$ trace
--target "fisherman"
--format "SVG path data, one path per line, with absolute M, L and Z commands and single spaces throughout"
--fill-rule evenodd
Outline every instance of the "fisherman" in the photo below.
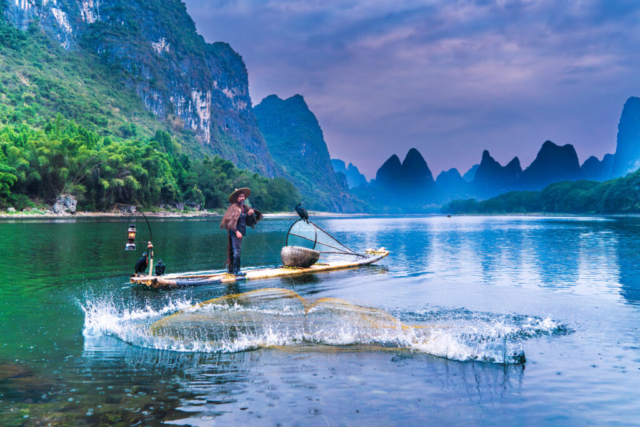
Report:
M 225 214 L 222 220 L 220 228 L 228 229 L 228 236 L 227 259 L 225 263 L 228 267 L 228 273 L 237 276 L 246 276 L 246 273 L 240 272 L 241 264 L 241 251 L 243 238 L 246 236 L 246 226 L 254 228 L 258 221 L 262 219 L 263 215 L 255 209 L 245 206 L 246 199 L 250 196 L 251 192 L 249 188 L 236 189 L 230 196 L 229 201 L 230 205 Z

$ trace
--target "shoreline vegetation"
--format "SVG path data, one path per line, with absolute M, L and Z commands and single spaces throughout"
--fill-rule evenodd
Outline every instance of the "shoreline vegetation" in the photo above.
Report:
M 73 214 L 67 212 L 58 214 L 34 210 L 32 211 L 11 213 L 0 211 L 0 220 L 5 219 L 64 219 L 87 218 L 119 218 L 136 217 L 141 216 L 138 212 L 134 214 L 130 213 L 116 212 L 77 212 Z M 148 212 L 144 211 L 144 215 L 150 218 L 205 218 L 209 217 L 216 218 L 221 218 L 225 212 L 217 211 L 162 211 Z M 309 214 L 316 217 L 336 217 L 359 216 L 371 216 L 371 214 L 352 213 L 348 214 L 328 212 L 316 212 L 310 211 Z M 298 214 L 294 212 L 276 212 L 263 214 L 265 218 L 286 218 L 288 217 L 297 218 Z
M 487 217 L 491 216 L 502 217 L 600 217 L 639 217 L 640 213 L 576 213 L 554 212 L 521 212 L 465 213 L 449 214 L 443 213 L 393 214 L 359 213 L 315 212 L 309 211 L 310 216 L 318 218 L 367 217 Z M 11 219 L 43 219 L 47 220 L 84 219 L 117 218 L 139 217 L 142 215 L 117 212 L 89 212 L 63 213 L 57 214 L 38 211 L 7 213 L 0 211 L 0 221 Z M 164 211 L 148 212 L 143 213 L 149 218 L 187 219 L 200 218 L 222 218 L 224 212 L 212 211 Z M 294 212 L 263 213 L 265 218 L 297 218 L 298 214 Z
M 228 195 L 236 188 L 248 187 L 253 189 L 252 199 L 266 212 L 279 212 L 297 204 L 301 197 L 290 181 L 279 177 L 269 178 L 238 168 L 231 162 L 217 156 L 192 159 L 183 153 L 181 148 L 167 132 L 159 131 L 151 138 L 115 139 L 100 136 L 58 116 L 42 129 L 26 125 L 3 125 L 0 113 L 0 210 L 25 212 L 54 210 L 58 214 L 60 209 L 83 212 L 102 212 L 111 210 L 116 206 L 139 206 L 154 211 L 166 206 L 171 210 L 179 206 L 179 211 L 215 211 L 226 208 Z
M 533 213 L 556 214 L 588 214 L 601 215 L 624 214 L 635 214 L 640 213 L 640 171 L 636 171 L 623 177 L 600 182 L 582 180 L 578 181 L 565 181 L 552 184 L 539 191 L 512 191 L 483 201 L 479 201 L 475 199 L 455 200 L 444 205 L 440 212 L 444 214 L 501 214 L 509 212 L 522 214 Z

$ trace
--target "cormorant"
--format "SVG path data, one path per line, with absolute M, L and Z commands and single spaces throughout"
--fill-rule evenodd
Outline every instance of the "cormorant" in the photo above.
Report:
M 146 269 L 148 265 L 148 260 L 147 256 L 148 256 L 147 252 L 145 252 L 142 257 L 136 262 L 135 267 L 135 274 L 143 274 Z
M 157 276 L 161 276 L 164 274 L 166 266 L 163 263 L 161 259 L 160 258 L 156 266 L 156 274 Z
M 299 215 L 301 219 L 308 223 L 309 222 L 309 218 L 308 213 L 304 208 L 302 208 L 300 202 L 295 208 L 296 211 Z

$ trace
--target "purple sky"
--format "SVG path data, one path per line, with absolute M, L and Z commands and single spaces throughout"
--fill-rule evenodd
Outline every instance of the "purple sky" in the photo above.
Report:
M 591 155 L 601 156 L 614 151 L 618 120 L 626 98 L 640 95 L 640 2 L 633 0 L 426 0 L 307 0 L 185 0 L 189 11 L 206 41 L 226 41 L 243 56 L 249 70 L 250 90 L 254 104 L 271 93 L 283 97 L 302 94 L 321 124 L 332 157 L 355 163 L 370 179 L 386 159 L 396 153 L 402 160 L 412 146 L 423 154 L 435 177 L 441 170 L 456 167 L 463 173 L 479 160 L 485 148 L 503 165 L 517 155 L 526 168 L 547 138 L 561 145 L 574 144 L 581 162 Z

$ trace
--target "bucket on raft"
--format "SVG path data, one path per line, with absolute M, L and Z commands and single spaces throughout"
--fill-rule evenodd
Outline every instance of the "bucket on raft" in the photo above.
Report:
M 314 250 L 296 246 L 284 246 L 281 251 L 281 259 L 284 266 L 291 267 L 297 267 L 308 268 L 317 262 L 320 257 L 320 252 Z

